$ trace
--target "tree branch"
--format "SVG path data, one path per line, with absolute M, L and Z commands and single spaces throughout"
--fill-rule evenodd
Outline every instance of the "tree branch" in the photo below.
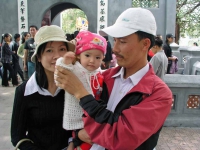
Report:
M 187 12 L 186 12 L 184 16 L 189 14 L 193 12 L 196 8 L 200 6 L 200 2 L 191 9 Z
M 187 0 L 183 0 L 185 1 L 181 4 L 177 5 L 177 9 L 178 9 L 187 4 Z M 181 0 L 176 0 L 179 1 Z

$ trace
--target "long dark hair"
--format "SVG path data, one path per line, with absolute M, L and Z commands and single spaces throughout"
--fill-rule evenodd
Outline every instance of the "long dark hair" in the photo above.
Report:
M 41 90 L 43 89 L 41 88 L 48 89 L 48 80 L 46 74 L 44 70 L 44 67 L 43 67 L 41 62 L 38 61 L 38 58 L 42 58 L 41 57 L 44 52 L 45 48 L 47 44 L 47 43 L 48 42 L 44 43 L 38 47 L 37 55 L 35 59 L 36 61 L 35 60 L 36 64 L 35 66 L 36 68 L 36 81 Z M 66 43 L 67 50 L 69 51 L 68 48 L 68 44 Z
M 1 45 L 3 42 L 4 40 L 5 42 L 5 38 L 10 36 L 10 37 L 12 36 L 8 33 L 4 33 L 6 34 L 2 34 Z
M 22 35 L 22 39 L 21 44 L 25 43 L 25 37 L 28 36 L 26 35 L 31 33 L 27 32 L 23 32 Z
M 155 45 L 159 46 L 157 47 L 162 47 L 163 41 L 160 37 L 161 36 L 156 36 L 155 39 Z

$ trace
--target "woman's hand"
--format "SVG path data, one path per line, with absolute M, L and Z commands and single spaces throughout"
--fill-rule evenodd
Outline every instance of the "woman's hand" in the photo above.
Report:
M 65 90 L 76 97 L 78 99 L 79 99 L 89 94 L 85 88 L 84 87 L 82 83 L 73 72 L 70 71 L 59 66 L 56 66 L 55 73 L 56 76 L 55 79 L 57 81 L 56 85 L 61 88 Z
M 74 146 L 73 142 L 70 142 L 66 150 L 74 150 Z
M 79 131 L 78 134 L 79 139 L 83 141 L 92 145 L 93 144 L 90 138 L 85 129 L 83 129 Z

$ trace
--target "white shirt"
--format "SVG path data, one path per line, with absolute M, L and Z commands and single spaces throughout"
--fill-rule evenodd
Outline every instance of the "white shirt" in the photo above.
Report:
M 149 68 L 149 64 L 147 62 L 147 65 L 138 71 L 134 74 L 130 76 L 126 79 L 124 79 L 124 68 L 122 67 L 118 73 L 113 76 L 112 77 L 112 78 L 116 78 L 114 82 L 114 84 L 109 100 L 107 105 L 107 109 L 113 112 L 114 112 L 115 109 L 117 105 L 120 101 L 133 87 L 137 85 L 144 75 L 148 72 Z
M 30 95 L 37 92 L 42 95 L 48 96 L 52 96 L 53 97 L 57 95 L 60 91 L 62 89 L 58 88 L 57 89 L 56 91 L 53 96 L 47 89 L 42 88 L 42 91 L 41 89 L 38 85 L 36 81 L 36 73 L 34 72 L 33 74 L 27 82 L 25 89 L 24 97 L 25 96 Z

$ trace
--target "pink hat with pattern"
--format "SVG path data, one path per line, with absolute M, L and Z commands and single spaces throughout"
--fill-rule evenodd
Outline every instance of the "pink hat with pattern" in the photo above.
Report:
M 105 38 L 100 35 L 93 33 L 92 33 L 88 31 L 80 31 L 78 35 L 76 37 L 76 53 L 77 55 L 87 50 L 96 49 L 102 51 L 104 55 L 106 54 L 107 42 Z

